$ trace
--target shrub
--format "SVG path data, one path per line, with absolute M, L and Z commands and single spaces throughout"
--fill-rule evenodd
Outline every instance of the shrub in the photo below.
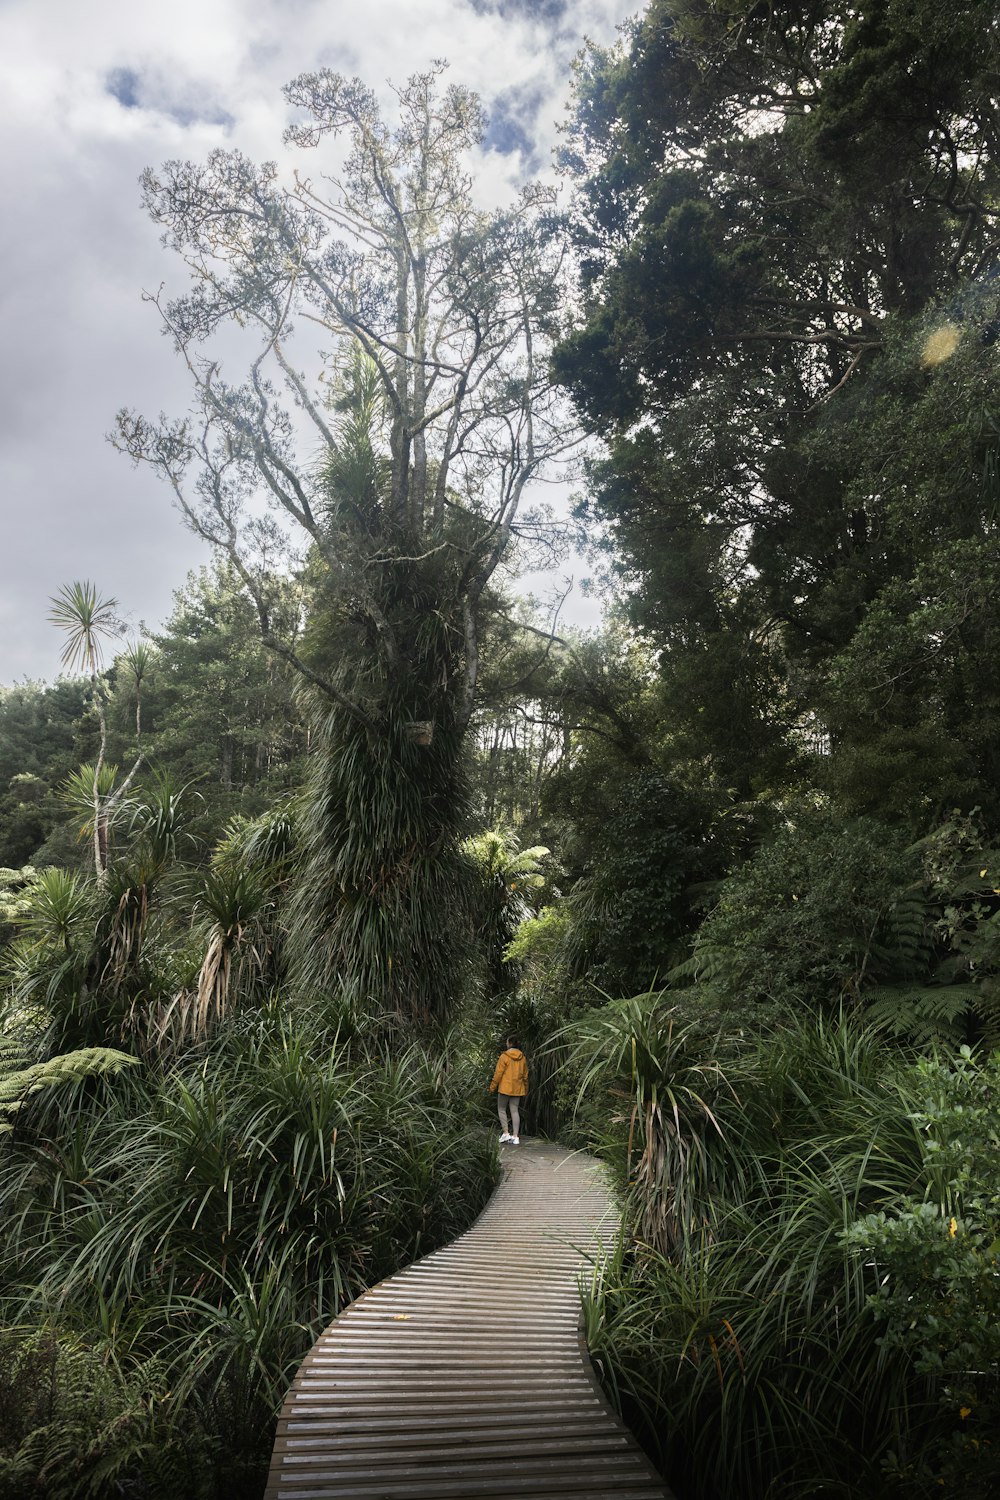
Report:
M 720 1060 L 727 1087 L 704 1090 L 720 1058 L 698 1050 L 663 1002 L 607 1007 L 608 1057 L 617 1049 L 619 1088 L 634 1101 L 628 1118 L 636 1122 L 624 1239 L 593 1282 L 586 1309 L 591 1346 L 613 1393 L 636 1420 L 679 1491 L 694 1500 L 728 1497 L 849 1496 L 856 1500 L 939 1495 L 948 1484 L 977 1500 L 995 1493 L 1000 1346 L 996 1340 L 1000 1200 L 995 1103 L 1000 1065 L 976 1066 L 967 1053 L 952 1063 L 905 1064 L 874 1035 L 844 1019 L 787 1025 Z M 627 1121 L 621 1121 L 614 1160 L 627 1159 Z M 593 1088 L 608 1086 L 608 1071 L 592 1074 Z M 673 1155 L 671 1172 L 653 1170 Z

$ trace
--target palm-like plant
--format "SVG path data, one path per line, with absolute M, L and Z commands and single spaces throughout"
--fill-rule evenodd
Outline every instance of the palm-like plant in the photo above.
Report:
M 622 1167 L 638 1233 L 643 1242 L 667 1254 L 684 1237 L 698 1234 L 711 1214 L 720 1168 L 724 1159 L 722 1110 L 734 1100 L 734 1090 L 712 1052 L 712 1039 L 697 1022 L 686 1021 L 667 995 L 653 991 L 598 1007 L 564 1029 L 558 1039 L 570 1044 L 566 1067 L 580 1073 L 579 1098 L 602 1089 L 616 1111 L 611 1122 L 627 1124 Z
M 67 954 L 87 933 L 95 909 L 92 889 L 86 880 L 77 873 L 54 867 L 40 871 L 34 885 L 31 904 L 19 915 L 19 925 L 24 939 L 34 946 L 53 948 Z
M 297 823 L 298 808 L 295 802 L 289 798 L 254 818 L 236 817 L 230 822 L 212 857 L 213 866 L 220 869 L 232 866 L 248 866 L 281 882 L 289 875 L 299 854 L 299 837 Z
M 546 883 L 540 867 L 550 850 L 542 845 L 522 849 L 513 830 L 499 827 L 484 831 L 463 843 L 463 852 L 474 867 L 478 883 L 477 923 L 485 948 L 490 998 L 494 999 L 510 991 L 516 982 L 517 968 L 506 959 L 506 952 L 521 922 L 531 914 L 532 907 L 527 898 L 529 892 L 540 890 Z
M 80 821 L 78 838 L 90 840 L 94 851 L 95 869 L 103 879 L 107 872 L 113 835 L 127 825 L 129 809 L 126 803 L 114 797 L 119 775 L 119 766 L 101 758 L 95 763 L 83 763 L 67 777 L 60 790 L 61 800 Z
M 229 1007 L 234 970 L 245 983 L 263 970 L 263 958 L 260 945 L 263 919 L 272 899 L 267 883 L 258 872 L 248 868 L 208 869 L 195 904 L 195 910 L 207 923 L 207 947 L 198 978 L 190 1023 L 196 1036 L 203 1036 L 224 1018 Z
M 60 660 L 69 672 L 78 669 L 93 680 L 100 669 L 102 657 L 102 641 L 118 633 L 117 600 L 100 598 L 94 584 L 87 581 L 64 585 L 52 599 L 49 620 L 66 632 L 66 642 Z
M 47 1017 L 77 1009 L 77 1000 L 91 970 L 95 931 L 101 904 L 92 884 L 79 874 L 55 868 L 40 871 L 33 887 L 31 903 L 18 916 L 19 935 L 4 953 L 3 971 L 17 1005 L 45 1013 Z M 54 1040 L 57 1046 L 64 1040 L 58 1023 Z
M 194 846 L 195 840 L 189 829 L 193 818 L 192 799 L 199 794 L 192 794 L 189 785 L 177 787 L 168 771 L 154 770 L 152 777 L 146 780 L 140 794 L 127 803 L 128 832 L 134 848 L 137 841 L 148 863 L 160 869 L 176 859 L 183 845 Z
M 90 678 L 92 702 L 98 717 L 100 733 L 99 750 L 89 786 L 90 830 L 92 839 L 95 871 L 99 886 L 106 884 L 109 854 L 109 834 L 115 810 L 131 786 L 142 763 L 141 751 L 120 785 L 109 784 L 105 771 L 108 735 L 105 690 L 100 674 L 103 640 L 118 633 L 117 600 L 100 598 L 94 585 L 88 581 L 66 584 L 51 601 L 50 621 L 67 633 L 61 660 L 68 670 L 80 669 Z M 141 735 L 141 687 L 148 668 L 148 651 L 142 644 L 126 651 L 126 660 L 132 669 L 136 686 L 136 722 L 137 740 Z M 78 794 L 84 787 L 83 777 L 91 768 L 82 768 L 72 790 Z

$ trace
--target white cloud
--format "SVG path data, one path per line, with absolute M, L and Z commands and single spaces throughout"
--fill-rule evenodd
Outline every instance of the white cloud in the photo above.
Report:
M 0 313 L 0 494 L 4 539 L 0 563 L 0 682 L 57 673 L 59 641 L 45 622 L 48 596 L 72 578 L 91 578 L 135 620 L 162 621 L 187 570 L 206 560 L 203 546 L 183 529 L 161 486 L 113 452 L 103 438 L 120 406 L 181 412 L 189 401 L 185 379 L 140 292 L 165 280 L 180 288 L 180 267 L 162 249 L 139 205 L 138 176 L 144 167 L 175 156 L 202 158 L 217 144 L 236 146 L 255 159 L 282 157 L 281 136 L 287 113 L 280 86 L 296 74 L 324 66 L 359 74 L 388 102 L 390 84 L 444 56 L 454 77 L 500 105 L 510 145 L 522 131 L 539 162 L 547 162 L 568 89 L 569 61 L 586 34 L 605 42 L 632 7 L 619 0 L 580 0 L 561 9 L 553 0 L 365 0 L 174 0 L 167 6 L 117 0 L 5 0 L 0 9 Z M 520 154 L 492 150 L 480 161 L 479 192 L 505 198 L 524 165 Z

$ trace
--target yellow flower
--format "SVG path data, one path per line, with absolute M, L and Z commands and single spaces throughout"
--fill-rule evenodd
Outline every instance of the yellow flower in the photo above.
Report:
M 967 1419 L 971 1414 L 972 1408 L 965 1406 L 960 1409 L 960 1419 L 963 1420 Z
M 949 1221 L 949 1234 L 951 1238 L 955 1238 L 957 1231 L 957 1221 L 953 1216 Z

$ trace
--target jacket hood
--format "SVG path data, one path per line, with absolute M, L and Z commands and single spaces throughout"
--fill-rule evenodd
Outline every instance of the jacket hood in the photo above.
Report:
M 522 1059 L 524 1056 L 523 1052 L 518 1048 L 507 1048 L 504 1055 L 513 1059 L 516 1060 Z

